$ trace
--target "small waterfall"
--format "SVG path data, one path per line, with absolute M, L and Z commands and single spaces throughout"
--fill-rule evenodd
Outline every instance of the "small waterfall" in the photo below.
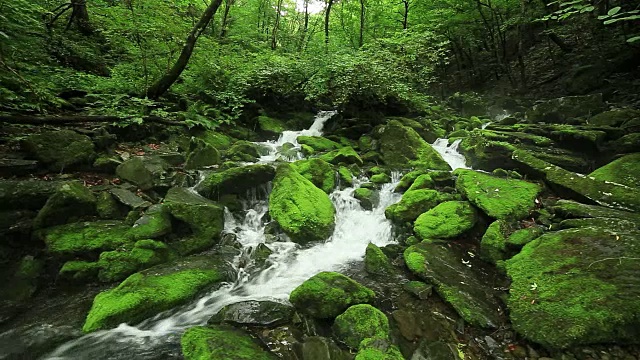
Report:
M 453 143 L 449 144 L 449 139 L 438 138 L 432 145 L 432 146 L 443 158 L 451 167 L 453 171 L 454 170 L 460 168 L 471 168 L 466 165 L 466 161 L 465 156 L 458 152 L 458 148 L 462 140 L 460 139 L 455 140 Z
M 288 302 L 289 293 L 307 279 L 322 271 L 340 271 L 353 263 L 363 259 L 367 245 L 371 242 L 379 246 L 384 246 L 393 242 L 392 227 L 384 214 L 386 207 L 400 200 L 401 195 L 394 192 L 401 174 L 393 173 L 392 182 L 381 186 L 379 206 L 369 211 L 363 209 L 353 195 L 354 190 L 368 178 L 354 179 L 354 186 L 333 191 L 330 197 L 336 209 L 336 225 L 333 235 L 324 242 L 303 246 L 290 242 L 272 242 L 267 244 L 273 252 L 266 262 L 266 268 L 261 269 L 246 256 L 257 246 L 268 241 L 264 233 L 268 208 L 269 187 L 260 188 L 251 192 L 243 205 L 244 211 L 240 218 L 226 210 L 225 215 L 225 233 L 232 233 L 243 246 L 242 253 L 235 257 L 233 264 L 238 271 L 238 277 L 235 281 L 205 295 L 188 305 L 165 312 L 134 326 L 123 324 L 114 329 L 99 331 L 68 342 L 43 358 L 50 360 L 86 359 L 99 360 L 129 360 L 182 359 L 179 344 L 181 334 L 189 327 L 205 324 L 209 318 L 226 305 L 247 300 L 270 300 Z M 316 122 L 307 134 L 318 134 L 325 120 Z

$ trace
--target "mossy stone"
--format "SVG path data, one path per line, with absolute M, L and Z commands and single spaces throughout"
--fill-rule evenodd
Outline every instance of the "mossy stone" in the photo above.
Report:
M 241 140 L 236 142 L 227 150 L 226 155 L 227 158 L 233 161 L 246 162 L 253 162 L 257 161 L 260 155 L 259 149 L 257 144 L 245 140 Z
M 47 251 L 51 254 L 58 257 L 67 258 L 80 255 L 89 256 L 104 251 L 112 250 L 123 247 L 130 249 L 135 241 L 129 234 L 130 227 L 122 222 L 116 221 L 96 221 L 98 222 L 75 223 L 57 226 L 52 228 L 44 229 L 40 235 L 47 247 Z
M 116 169 L 116 175 L 120 178 L 129 182 L 135 185 L 142 190 L 149 190 L 155 187 L 166 185 L 167 171 L 169 168 L 169 164 L 159 157 L 155 156 L 135 156 L 120 164 Z
M 379 194 L 374 190 L 366 188 L 360 187 L 354 191 L 354 198 L 359 200 L 361 207 L 366 210 L 372 210 L 376 206 L 379 201 Z
M 100 267 L 97 262 L 79 261 L 68 261 L 63 265 L 58 274 L 60 280 L 71 282 L 82 283 L 90 282 L 94 281 L 97 277 Z
M 103 282 L 112 282 L 119 281 L 136 272 L 158 264 L 166 262 L 174 258 L 174 254 L 167 245 L 161 242 L 152 240 L 138 240 L 130 251 L 114 251 L 104 252 L 100 255 L 98 263 L 99 268 L 98 279 Z
M 397 347 L 390 342 L 388 338 L 371 337 L 363 340 L 359 345 L 355 360 L 404 360 L 405 358 Z
M 453 238 L 463 234 L 474 227 L 478 218 L 477 212 L 469 202 L 463 201 L 448 201 L 440 204 L 419 216 L 416 220 L 414 226 L 414 231 L 419 238 L 423 240 L 427 239 L 448 238 Z
M 636 259 L 640 257 L 640 231 L 619 232 L 604 228 L 585 227 L 547 233 L 524 246 L 521 252 L 506 262 L 507 275 L 512 279 L 508 300 L 511 322 L 515 330 L 528 339 L 549 348 L 558 349 L 596 343 L 638 343 L 640 336 L 640 303 L 638 299 L 640 264 Z
M 525 228 L 514 231 L 506 240 L 506 245 L 511 248 L 518 249 L 522 248 L 525 245 L 534 240 L 543 234 L 542 228 L 538 226 L 533 226 L 531 227 Z
M 73 166 L 80 165 L 90 165 L 95 156 L 94 144 L 88 136 L 79 134 L 70 130 L 61 130 L 57 131 L 44 131 L 38 134 L 31 135 L 24 140 L 22 144 L 23 149 L 27 152 L 34 158 L 46 165 L 53 171 L 61 171 Z
M 201 133 L 197 135 L 197 138 L 201 139 L 213 147 L 221 151 L 229 149 L 235 140 L 229 136 L 219 132 L 208 130 L 206 130 Z
M 640 111 L 632 109 L 619 109 L 603 112 L 592 117 L 588 121 L 589 124 L 599 126 L 612 126 L 614 127 L 619 126 L 632 119 L 636 118 L 640 118 Z
M 296 171 L 291 164 L 283 164 L 278 167 L 269 201 L 270 208 L 269 212 L 272 218 L 276 220 L 285 233 L 295 242 L 304 244 L 309 242 L 325 240 L 332 234 L 335 224 L 335 209 L 328 195 Z
M 317 187 L 329 194 L 336 187 L 336 179 L 334 170 L 332 165 L 318 158 L 311 159 L 297 161 L 291 164 L 298 173 L 313 183 Z
M 353 148 L 349 146 L 345 146 L 337 150 L 332 151 L 320 156 L 321 159 L 325 161 L 334 165 L 347 164 L 351 164 L 362 165 L 363 161 L 357 153 Z
M 552 208 L 554 213 L 564 218 L 585 218 L 589 219 L 598 218 L 607 218 L 622 219 L 634 223 L 640 224 L 640 214 L 631 212 L 623 211 L 595 205 L 588 205 L 569 200 L 561 199 Z
M 246 195 L 246 192 L 251 189 L 273 180 L 275 173 L 275 169 L 269 165 L 260 164 L 254 165 L 235 167 L 220 172 L 216 172 L 209 175 L 195 188 L 199 194 L 214 201 L 219 199 L 222 195 L 229 194 L 234 194 L 242 196 Z
M 402 176 L 398 184 L 394 190 L 396 192 L 404 192 L 409 189 L 418 177 L 426 173 L 425 172 L 424 170 L 413 170 L 415 171 L 411 171 L 406 174 Z
M 181 342 L 181 349 L 185 360 L 210 360 L 214 359 L 227 360 L 275 360 L 277 357 L 265 350 L 248 334 L 242 331 L 229 326 L 199 326 L 190 328 L 182 335 Z
M 640 188 L 640 153 L 633 154 L 630 154 L 617 159 L 610 163 L 593 171 L 589 176 L 602 181 L 607 181 L 625 185 L 634 188 Z
M 389 275 L 393 273 L 393 268 L 389 259 L 379 247 L 373 243 L 369 243 L 366 249 L 364 261 L 365 267 L 365 271 L 370 274 L 377 275 Z
M 300 144 L 308 146 L 313 149 L 313 153 L 319 153 L 326 152 L 338 149 L 342 147 L 342 145 L 336 142 L 320 136 L 298 136 L 296 141 Z
M 211 256 L 185 258 L 171 263 L 159 265 L 132 275 L 115 288 L 96 295 L 82 330 L 87 333 L 98 330 L 112 328 L 123 322 L 134 324 L 159 313 L 189 301 L 200 292 L 224 281 L 229 281 L 233 279 L 233 269 L 222 260 Z
M 123 219 L 126 215 L 128 208 L 116 201 L 112 195 L 108 191 L 104 191 L 99 193 L 97 197 L 96 208 L 98 215 L 101 219 L 105 219 L 118 220 Z
M 260 301 L 252 300 L 247 300 L 234 303 L 223 307 L 219 312 L 209 319 L 208 324 L 215 324 L 225 323 L 237 326 L 254 326 L 273 327 L 289 323 L 292 319 L 294 315 L 294 308 L 290 305 L 283 304 L 278 302 L 264 300 Z
M 167 206 L 163 204 L 156 204 L 149 207 L 145 213 L 133 225 L 129 233 L 135 240 L 146 239 L 150 239 L 159 238 L 172 232 L 172 224 L 169 210 Z
M 333 325 L 333 331 L 338 339 L 351 348 L 357 349 L 360 343 L 367 338 L 389 338 L 389 323 L 385 314 L 369 304 L 358 304 L 350 307 L 343 313 L 336 318 Z
M 415 220 L 422 214 L 430 210 L 439 204 L 446 201 L 454 200 L 454 198 L 451 194 L 441 193 L 435 190 L 423 189 L 418 190 L 411 190 L 406 192 L 398 203 L 391 205 L 385 210 L 385 214 L 386 218 L 398 223 L 411 222 Z
M 359 304 L 368 303 L 372 302 L 375 296 L 374 292 L 346 276 L 335 272 L 321 272 L 307 280 L 291 292 L 289 300 L 299 311 L 316 318 L 325 319 L 332 319 L 344 312 L 349 306 Z
M 219 150 L 202 140 L 197 138 L 192 138 L 189 151 L 184 166 L 186 170 L 198 169 L 218 164 L 221 162 L 221 156 Z
M 504 219 L 519 220 L 528 216 L 530 211 L 534 209 L 537 195 L 541 192 L 541 186 L 520 180 L 499 178 L 472 170 L 460 169 L 453 172 L 457 176 L 456 189 L 469 199 L 469 201 L 481 209 L 489 216 L 496 219 Z
M 508 223 L 503 220 L 497 220 L 490 224 L 482 238 L 480 249 L 481 249 L 480 253 L 483 260 L 495 263 L 500 260 L 504 260 L 506 251 L 506 242 L 508 231 Z
M 346 186 L 348 187 L 353 186 L 353 179 L 354 175 L 350 169 L 344 166 L 340 166 L 338 170 L 338 177 L 341 185 Z
M 61 185 L 57 192 L 49 198 L 34 220 L 33 227 L 37 229 L 66 223 L 72 220 L 93 215 L 96 213 L 96 198 L 90 190 L 81 184 L 76 182 L 73 182 Z
M 385 126 L 380 129 L 378 134 L 380 145 L 380 149 L 384 163 L 390 168 L 405 169 L 412 168 L 442 170 L 451 170 L 450 166 L 446 163 L 439 153 L 438 153 L 424 140 L 420 136 L 416 131 L 409 127 L 404 126 L 396 120 L 392 120 Z
M 417 190 L 422 189 L 433 189 L 435 186 L 435 182 L 431 175 L 432 174 L 420 174 L 411 185 L 407 191 Z
M 278 119 L 264 115 L 262 115 L 257 118 L 257 120 L 260 131 L 272 137 L 276 137 L 287 129 L 287 127 L 284 122 Z
M 372 176 L 371 175 L 370 181 L 375 184 L 381 185 L 386 183 L 390 183 L 391 181 L 391 177 L 387 174 L 383 173 L 379 173 Z

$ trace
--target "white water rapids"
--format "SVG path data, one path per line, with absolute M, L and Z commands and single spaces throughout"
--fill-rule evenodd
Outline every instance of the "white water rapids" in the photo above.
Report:
M 330 196 L 336 210 L 336 225 L 334 233 L 326 242 L 313 244 L 309 247 L 302 247 L 291 242 L 275 242 L 268 244 L 273 253 L 268 260 L 269 266 L 261 271 L 251 271 L 253 265 L 245 262 L 247 255 L 237 256 L 234 263 L 239 275 L 237 280 L 203 296 L 191 304 L 163 313 L 134 326 L 123 324 L 114 329 L 92 333 L 66 343 L 42 359 L 128 359 L 165 359 L 180 358 L 179 341 L 181 334 L 189 327 L 205 324 L 208 319 L 226 305 L 246 300 L 274 300 L 286 302 L 290 292 L 308 278 L 322 271 L 340 271 L 352 263 L 363 259 L 366 247 L 371 242 L 382 247 L 393 242 L 391 224 L 384 216 L 385 208 L 401 199 L 401 195 L 393 192 L 400 175 L 394 173 L 392 183 L 383 185 L 378 206 L 371 211 L 364 211 L 353 196 L 353 192 L 366 178 L 355 179 L 353 187 L 335 190 Z M 268 188 L 255 190 L 245 203 L 244 217 L 237 218 L 227 211 L 225 219 L 225 233 L 235 233 L 245 253 L 266 241 L 264 233 L 265 223 L 264 218 L 268 210 Z M 296 138 L 300 135 L 321 135 L 322 126 L 334 113 L 321 112 L 310 129 L 298 132 L 285 132 L 277 142 L 267 143 L 272 149 L 270 154 L 262 158 L 263 163 L 278 157 L 278 148 L 288 142 L 297 146 Z

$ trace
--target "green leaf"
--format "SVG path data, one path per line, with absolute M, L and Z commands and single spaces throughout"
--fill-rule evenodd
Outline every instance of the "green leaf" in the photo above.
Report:
M 639 42 L 640 40 L 640 36 L 636 36 L 632 37 L 626 40 L 627 43 L 632 43 Z
M 580 11 L 581 14 L 590 12 L 594 11 L 595 7 L 593 6 L 587 6 L 583 8 Z
M 608 11 L 607 15 L 612 16 L 618 13 L 621 9 L 622 8 L 618 6 L 613 8 Z

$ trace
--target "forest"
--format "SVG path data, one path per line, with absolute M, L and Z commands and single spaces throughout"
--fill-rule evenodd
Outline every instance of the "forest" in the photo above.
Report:
M 577 360 L 640 359 L 640 25 L 640 0 L 0 0 L 0 279 L 0 359 L 373 360 L 473 360 L 490 359 Z

